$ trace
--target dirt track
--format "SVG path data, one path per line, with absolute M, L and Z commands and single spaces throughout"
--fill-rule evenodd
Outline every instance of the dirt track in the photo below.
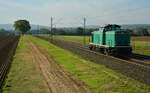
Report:
M 36 65 L 40 70 L 42 73 L 45 79 L 45 81 L 47 85 L 49 88 L 49 92 L 52 93 L 91 93 L 91 92 L 83 82 L 76 78 L 72 76 L 66 71 L 54 60 L 52 56 L 51 56 L 41 47 L 36 45 L 30 41 L 29 40 L 30 48 L 31 52 L 33 56 L 33 60 Z

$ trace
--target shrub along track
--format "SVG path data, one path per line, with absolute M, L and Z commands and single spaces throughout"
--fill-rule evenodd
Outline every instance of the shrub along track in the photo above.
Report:
M 38 46 L 30 41 L 31 40 L 28 40 L 30 47 L 31 52 L 33 56 L 33 60 L 37 67 L 39 68 L 43 75 L 45 79 L 45 81 L 47 84 L 47 85 L 49 88 L 50 93 L 91 93 L 91 92 L 83 82 L 73 76 L 72 76 L 59 65 L 53 58 L 53 57 L 48 54 L 42 47 Z
M 0 36 L 0 93 L 2 90 L 1 89 L 4 82 L 6 76 L 8 72 L 10 66 L 13 59 L 13 56 L 15 52 L 19 39 L 19 36 L 15 36 L 9 35 L 11 36 L 8 35 L 6 36 Z
M 143 65 L 132 62 L 109 56 L 104 55 L 99 53 L 88 50 L 86 46 L 85 47 L 84 49 L 82 44 L 80 48 L 80 44 L 78 45 L 72 43 L 74 42 L 64 41 L 66 40 L 53 39 L 51 42 L 54 44 L 63 48 L 71 51 L 87 59 L 94 61 L 96 63 L 105 65 L 105 66 L 114 70 L 127 76 L 144 83 L 150 85 L 150 67 L 148 66 Z M 37 36 L 37 37 L 45 40 L 50 41 L 50 39 L 46 37 Z

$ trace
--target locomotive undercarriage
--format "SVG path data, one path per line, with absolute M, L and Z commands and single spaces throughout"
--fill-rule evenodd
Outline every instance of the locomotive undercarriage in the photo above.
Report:
M 130 55 L 132 52 L 132 48 L 129 46 L 113 47 L 100 46 L 94 45 L 89 45 L 89 49 L 91 50 L 95 50 L 100 52 L 106 55 Z

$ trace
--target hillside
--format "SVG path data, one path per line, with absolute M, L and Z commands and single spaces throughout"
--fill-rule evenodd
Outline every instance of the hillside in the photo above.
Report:
M 0 29 L 11 30 L 13 30 L 13 24 L 0 24 Z M 50 29 L 50 27 L 46 26 L 39 25 L 39 27 L 36 25 L 31 25 L 31 29 L 43 28 L 47 28 Z
M 121 25 L 122 27 L 123 28 L 127 28 L 131 29 L 135 28 L 144 27 L 148 28 L 149 27 L 150 29 L 150 24 L 125 24 Z M 0 24 L 0 29 L 11 30 L 13 30 L 13 24 Z M 49 26 L 45 26 L 39 25 L 39 27 L 36 25 L 31 25 L 31 29 L 45 28 L 50 29 L 50 27 Z M 101 26 L 99 25 L 89 25 L 85 27 L 90 28 L 94 29 L 92 28 L 98 28 Z M 67 29 L 71 30 L 69 29 L 74 29 L 77 27 L 59 27 L 65 30 L 65 29 L 69 30 Z

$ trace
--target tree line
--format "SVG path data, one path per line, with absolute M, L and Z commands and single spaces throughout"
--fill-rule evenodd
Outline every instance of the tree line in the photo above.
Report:
M 52 32 L 48 29 L 46 29 L 34 30 L 30 31 L 38 34 L 46 34 L 61 35 L 70 35 L 79 36 L 88 35 L 92 35 L 90 34 L 94 31 L 98 31 L 100 29 L 96 28 L 86 29 L 85 33 L 84 30 L 84 29 L 80 27 L 77 28 L 69 29 L 57 28 L 59 29 L 54 28 L 53 27 Z M 130 32 L 132 36 L 150 36 L 150 28 L 136 28 L 134 29 L 125 29 L 125 30 Z
M 92 35 L 90 34 L 94 31 L 96 31 L 100 30 L 96 28 L 94 29 L 85 29 L 85 33 L 84 30 L 82 27 L 77 27 L 79 28 L 67 29 L 57 29 L 55 27 L 52 31 L 52 34 L 57 35 L 70 35 L 79 36 L 88 35 Z
M 140 27 L 142 28 L 129 29 L 126 30 L 130 31 L 131 35 L 134 36 L 150 36 L 150 28 L 144 28 Z
M 49 29 L 43 28 L 42 28 L 39 30 L 36 29 L 32 30 L 31 30 L 24 34 L 46 34 L 61 35 L 70 35 L 79 36 L 88 35 L 92 35 L 90 34 L 94 31 L 98 31 L 99 30 L 98 28 L 92 29 L 94 28 L 90 29 L 86 29 L 85 33 L 84 34 L 84 29 L 80 27 L 77 28 L 69 29 L 57 28 L 59 29 L 53 28 L 52 33 Z M 125 29 L 126 31 L 130 31 L 131 35 L 134 36 L 150 36 L 150 29 L 146 28 L 136 28 L 134 29 Z M 18 33 L 16 34 L 21 34 L 20 32 L 16 31 L 16 32 L 8 30 L 2 29 L 0 29 L 0 34 L 13 34 Z
M 0 29 L 0 34 L 3 35 L 14 35 L 16 33 L 14 31 L 10 30 Z
M 53 28 L 51 32 L 49 29 L 43 28 L 36 30 L 38 29 L 32 30 L 30 30 L 31 28 L 29 21 L 25 20 L 18 20 L 14 22 L 14 25 L 15 31 L 7 31 L 4 29 L 0 29 L 0 34 L 46 34 L 61 35 L 70 35 L 79 36 L 88 35 L 92 35 L 90 34 L 94 31 L 98 31 L 100 29 L 98 28 L 85 29 L 85 32 L 84 30 L 82 27 L 74 28 Z M 150 27 L 146 28 L 145 27 L 141 27 L 139 28 L 129 29 L 125 29 L 126 31 L 130 31 L 131 35 L 134 36 L 150 36 Z

